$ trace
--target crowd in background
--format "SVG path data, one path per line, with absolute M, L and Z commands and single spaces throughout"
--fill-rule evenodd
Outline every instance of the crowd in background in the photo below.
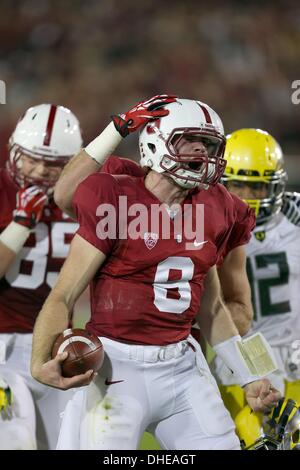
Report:
M 4 147 L 17 119 L 29 105 L 45 102 L 59 103 L 71 108 L 79 116 L 86 143 L 109 122 L 110 114 L 120 112 L 137 101 L 161 92 L 173 93 L 186 98 L 195 98 L 209 103 L 222 116 L 227 132 L 242 127 L 261 127 L 272 133 L 281 143 L 287 154 L 296 155 L 300 152 L 300 107 L 291 102 L 292 82 L 300 77 L 300 5 L 297 1 L 283 0 L 261 2 L 219 1 L 206 2 L 191 0 L 90 0 L 2 0 L 0 22 L 0 79 L 7 83 L 7 105 L 0 105 L 0 141 L 2 160 L 5 154 Z M 126 154 L 130 155 L 133 142 L 129 139 L 124 148 Z

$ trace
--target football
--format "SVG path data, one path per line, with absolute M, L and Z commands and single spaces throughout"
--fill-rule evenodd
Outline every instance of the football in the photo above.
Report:
M 101 368 L 104 358 L 104 351 L 103 346 L 98 337 L 83 329 L 76 328 L 74 329 L 69 328 L 63 331 L 56 339 L 52 349 L 52 359 L 58 354 L 65 352 L 69 353 L 67 358 L 62 364 L 62 375 L 65 377 L 72 377 L 76 375 L 82 374 L 91 369 L 92 369 L 96 372 Z

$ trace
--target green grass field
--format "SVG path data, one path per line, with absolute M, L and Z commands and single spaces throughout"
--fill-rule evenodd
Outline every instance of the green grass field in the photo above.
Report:
M 143 436 L 141 441 L 139 449 L 142 450 L 157 450 L 161 449 L 161 448 L 156 440 L 150 433 L 146 432 Z

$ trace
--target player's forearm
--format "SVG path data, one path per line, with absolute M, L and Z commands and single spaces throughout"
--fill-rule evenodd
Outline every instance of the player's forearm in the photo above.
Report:
M 37 318 L 34 329 L 33 336 L 33 341 L 31 363 L 31 370 L 32 376 L 38 380 L 39 378 L 39 372 L 44 363 L 51 359 L 51 353 L 52 347 L 57 336 L 68 327 L 69 321 L 70 309 L 64 300 L 50 294 Z
M 54 194 L 55 203 L 60 207 L 61 210 L 65 212 L 73 218 L 77 219 L 72 206 L 72 200 L 77 187 L 88 176 L 96 172 L 101 168 L 99 164 L 88 155 L 83 148 L 80 153 L 73 157 L 67 165 L 65 166 L 55 187 Z
M 252 309 L 251 302 L 245 303 L 232 301 L 230 302 L 225 302 L 228 309 L 231 315 L 231 317 L 240 335 L 243 336 L 247 334 L 251 327 L 253 315 L 253 311 Z
M 87 145 L 88 146 L 84 149 L 69 162 L 64 169 L 56 185 L 54 195 L 55 202 L 64 212 L 68 213 L 71 217 L 75 218 L 75 214 L 73 210 L 72 203 L 73 196 L 79 184 L 89 175 L 99 171 L 105 160 L 112 153 L 122 140 L 122 138 L 115 128 L 112 122 L 103 130 L 103 132 Z
M 209 344 L 213 346 L 239 334 L 238 331 L 233 322 L 229 310 L 220 296 L 217 300 L 216 298 L 210 308 L 205 310 L 201 309 L 201 313 L 198 318 L 198 323 L 200 327 L 201 331 Z
M 70 313 L 73 309 L 75 303 L 79 297 L 105 261 L 106 256 L 99 250 L 77 234 L 72 240 L 68 256 L 61 270 L 55 285 L 48 297 L 36 321 L 33 334 L 32 367 L 32 375 L 38 380 L 43 375 L 41 370 L 43 365 L 50 359 L 52 347 L 57 336 L 68 327 Z M 49 377 L 44 377 L 43 383 L 52 383 Z
M 15 252 L 8 248 L 0 241 L 0 279 L 3 277 L 10 267 L 14 260 L 16 256 Z
M 246 266 L 246 252 L 244 246 L 240 246 L 230 251 L 222 265 L 218 269 L 218 274 L 225 303 L 238 330 L 241 336 L 245 335 L 250 329 L 253 317 L 253 311 L 251 301 L 251 291 L 247 275 Z
M 13 221 L 12 221 L 0 235 L 0 280 L 8 270 L 26 241 L 29 236 L 30 232 L 28 228 L 21 225 Z
M 210 270 L 205 281 L 205 289 L 201 301 L 200 308 L 200 312 L 197 318 L 197 321 L 204 336 L 208 343 L 212 346 L 224 341 L 233 336 L 238 335 L 238 332 L 231 317 L 231 315 L 223 299 L 219 280 L 215 266 Z

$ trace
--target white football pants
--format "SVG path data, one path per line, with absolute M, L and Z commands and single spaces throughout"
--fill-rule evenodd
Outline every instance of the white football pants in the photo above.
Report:
M 68 404 L 64 414 L 57 449 L 81 449 L 124 450 L 137 449 L 142 435 L 146 429 L 154 434 L 164 449 L 240 449 L 240 444 L 234 430 L 234 424 L 222 401 L 218 389 L 198 344 L 190 337 L 185 341 L 163 347 L 155 346 L 129 345 L 101 337 L 106 354 L 104 364 L 99 374 L 89 386 L 79 389 Z
M 11 419 L 3 419 L 0 413 L 0 449 L 12 450 L 39 449 L 55 449 L 57 442 L 61 422 L 60 414 L 64 409 L 68 401 L 73 396 L 73 390 L 67 391 L 60 391 L 50 387 L 40 384 L 32 378 L 30 371 L 30 364 L 32 341 L 32 334 L 0 334 L 0 341 L 6 345 L 6 363 L 0 366 L 0 374 L 11 388 L 13 393 L 14 400 L 12 409 L 13 415 Z

